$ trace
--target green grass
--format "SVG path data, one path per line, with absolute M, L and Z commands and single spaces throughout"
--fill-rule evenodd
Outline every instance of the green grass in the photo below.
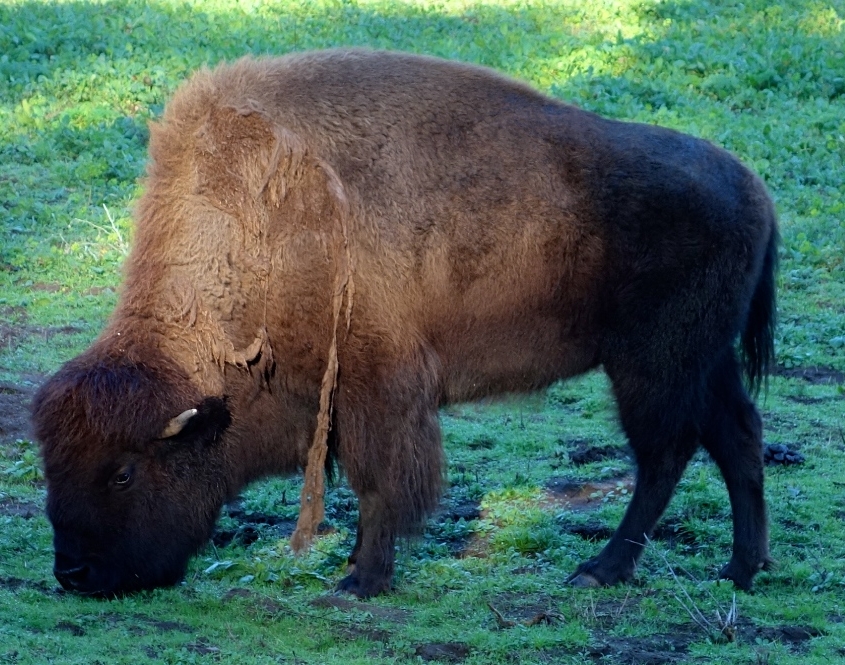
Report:
M 205 551 L 193 562 L 184 586 L 104 603 L 57 593 L 51 574 L 51 531 L 44 516 L 28 516 L 44 504 L 44 491 L 35 446 L 24 438 L 0 445 L 0 663 L 232 662 L 237 663 L 413 663 L 433 656 L 432 644 L 447 644 L 444 659 L 468 663 L 697 662 L 730 663 L 827 663 L 842 660 L 845 641 L 845 389 L 845 4 L 842 0 L 713 2 L 638 0 L 443 0 L 439 2 L 213 0 L 193 2 L 0 2 L 0 404 L 23 408 L 15 390 L 26 391 L 91 342 L 116 302 L 121 263 L 131 239 L 131 208 L 146 159 L 147 122 L 158 115 L 178 83 L 197 67 L 240 56 L 354 44 L 413 51 L 485 64 L 514 75 L 559 98 L 612 117 L 666 125 L 714 141 L 739 155 L 766 180 L 777 204 L 782 227 L 778 362 L 797 376 L 775 376 L 762 408 L 766 441 L 798 448 L 808 461 L 800 466 L 767 468 L 773 554 L 780 566 L 758 578 L 756 594 L 736 594 L 739 620 L 733 643 L 694 623 L 681 603 L 698 606 L 711 623 L 732 604 L 733 588 L 712 582 L 731 545 L 729 506 L 718 472 L 704 455 L 695 457 L 664 520 L 664 536 L 647 548 L 634 585 L 597 591 L 573 591 L 562 583 L 574 566 L 601 546 L 578 535 L 612 530 L 624 511 L 630 463 L 623 454 L 576 467 L 571 457 L 583 447 L 623 447 L 604 379 L 596 374 L 525 399 L 450 407 L 442 415 L 450 485 L 443 516 L 433 518 L 423 537 L 401 547 L 395 592 L 365 604 L 320 601 L 340 576 L 354 533 L 355 505 L 349 488 L 336 487 L 327 503 L 329 532 L 304 558 L 291 557 L 280 527 L 261 523 L 262 518 L 295 519 L 299 480 L 273 480 L 245 491 L 241 515 L 223 517 L 220 527 L 235 533 L 233 544 Z M 589 484 L 589 502 L 575 510 L 546 490 L 550 477 Z M 549 625 L 500 627 L 488 603 L 514 622 L 548 612 L 559 618 Z M 815 383 L 796 375 L 808 367 L 823 368 L 831 383 Z M 784 626 L 807 628 L 797 637 Z

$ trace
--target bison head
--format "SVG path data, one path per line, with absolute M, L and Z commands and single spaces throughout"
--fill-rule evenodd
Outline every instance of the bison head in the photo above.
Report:
M 88 595 L 107 596 L 177 583 L 182 577 L 189 559 L 209 539 L 216 517 L 229 492 L 226 480 L 222 435 L 231 422 L 225 399 L 201 396 L 176 365 L 155 354 L 97 354 L 96 347 L 66 365 L 40 389 L 33 403 L 33 426 L 40 443 L 47 482 L 47 514 L 54 528 L 55 575 L 64 588 Z

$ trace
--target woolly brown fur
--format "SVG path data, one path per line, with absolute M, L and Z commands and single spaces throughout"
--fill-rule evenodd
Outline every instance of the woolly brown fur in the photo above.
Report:
M 350 574 L 339 587 L 364 597 L 380 592 L 391 584 L 395 537 L 411 532 L 438 504 L 444 462 L 437 419 L 439 405 L 504 392 L 534 390 L 602 365 L 611 377 L 622 423 L 639 462 L 639 486 L 623 524 L 602 553 L 579 568 L 573 582 L 611 584 L 631 577 L 643 534 L 651 531 L 695 447 L 703 444 L 722 467 L 734 507 L 736 551 L 724 574 L 745 588 L 768 558 L 757 413 L 742 384 L 734 345 L 741 334 L 751 383 L 763 376 L 771 357 L 776 226 L 771 203 L 760 181 L 729 154 L 701 140 L 653 126 L 614 122 L 561 103 L 486 69 L 419 56 L 356 50 L 307 53 L 272 59 L 251 58 L 197 73 L 179 89 L 151 131 L 149 168 L 118 307 L 97 342 L 45 384 L 34 402 L 34 422 L 47 469 L 50 515 L 56 530 L 57 574 L 69 588 L 103 594 L 173 583 L 209 533 L 221 505 L 251 479 L 303 469 L 314 432 L 330 344 L 336 334 L 339 370 L 333 397 L 333 453 L 360 499 L 361 521 Z M 195 427 L 174 443 L 155 439 L 170 418 L 201 403 L 207 405 Z M 108 478 L 130 460 L 138 472 L 133 488 L 117 495 Z M 160 460 L 157 449 L 183 446 L 181 476 Z M 125 534 L 120 545 L 97 545 L 88 532 Z M 343 317 L 333 330 L 332 302 L 342 297 Z M 348 270 L 350 286 L 338 293 L 338 273 Z M 167 510 L 148 507 L 167 499 Z

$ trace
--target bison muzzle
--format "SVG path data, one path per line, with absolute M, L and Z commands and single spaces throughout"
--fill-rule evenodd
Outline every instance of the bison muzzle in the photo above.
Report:
M 47 511 L 55 532 L 55 575 L 66 589 L 104 596 L 176 583 L 190 559 L 207 542 L 222 506 L 252 480 L 304 470 L 318 489 L 325 465 L 339 466 L 360 500 L 359 531 L 341 589 L 365 598 L 390 588 L 396 538 L 412 533 L 438 504 L 444 465 L 438 420 L 440 405 L 505 392 L 534 390 L 600 366 L 609 376 L 620 420 L 638 464 L 636 489 L 621 525 L 598 556 L 581 564 L 570 579 L 575 585 L 609 585 L 630 579 L 643 547 L 698 445 L 705 447 L 722 471 L 733 511 L 734 554 L 720 574 L 745 590 L 770 560 L 764 499 L 760 417 L 748 393 L 759 386 L 772 361 L 777 231 L 774 209 L 761 181 L 731 155 L 707 142 L 663 128 L 608 120 L 557 101 L 486 69 L 419 56 L 356 50 L 307 53 L 275 59 L 248 59 L 195 74 L 177 93 L 151 131 L 148 173 L 118 307 L 91 348 L 62 367 L 38 392 L 32 410 L 48 486 Z M 319 491 L 307 490 L 302 503 L 312 523 L 321 517 Z

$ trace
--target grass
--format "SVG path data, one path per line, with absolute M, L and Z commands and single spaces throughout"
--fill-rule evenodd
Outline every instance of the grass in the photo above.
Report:
M 0 1 L 0 409 L 0 579 L 0 663 L 205 663 L 389 663 L 437 659 L 465 663 L 699 662 L 728 663 L 826 663 L 842 660 L 845 640 L 845 472 L 841 463 L 845 444 L 845 2 L 603 0 L 280 1 L 258 0 L 51 2 Z M 713 141 L 733 151 L 764 177 L 777 203 L 783 234 L 777 350 L 780 369 L 762 405 L 766 441 L 801 450 L 805 464 L 766 470 L 773 554 L 780 566 L 758 578 L 756 594 L 738 594 L 733 642 L 700 628 L 682 607 L 692 603 L 713 623 L 732 606 L 733 588 L 712 582 L 730 547 L 729 505 L 718 472 L 704 455 L 695 457 L 631 586 L 593 591 L 569 590 L 562 582 L 580 560 L 595 553 L 608 530 L 615 527 L 626 505 L 630 470 L 604 378 L 594 374 L 530 398 L 448 408 L 442 413 L 450 486 L 442 514 L 432 519 L 423 537 L 401 548 L 395 592 L 365 604 L 325 596 L 339 577 L 353 537 L 356 507 L 349 488 L 334 488 L 327 507 L 329 531 L 308 556 L 293 558 L 283 539 L 296 515 L 298 479 L 273 480 L 248 489 L 239 508 L 221 517 L 219 542 L 196 558 L 182 587 L 101 603 L 58 593 L 51 575 L 51 530 L 42 513 L 44 490 L 36 451 L 21 427 L 30 388 L 93 340 L 115 303 L 121 264 L 131 238 L 131 208 L 146 159 L 147 121 L 157 116 L 174 88 L 195 68 L 248 53 L 276 53 L 341 45 L 364 45 L 421 52 L 494 66 L 565 100 L 609 116 L 669 126 Z M 575 465 L 581 454 L 601 449 L 595 461 Z M 525 626 L 545 612 L 552 620 Z

